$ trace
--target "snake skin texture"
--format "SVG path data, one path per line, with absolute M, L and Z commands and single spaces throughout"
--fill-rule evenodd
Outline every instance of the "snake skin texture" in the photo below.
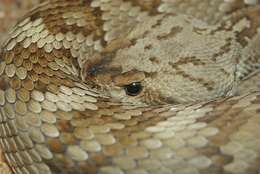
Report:
M 255 0 L 102 0 L 51 0 L 44 1 L 25 15 L 12 30 L 2 49 L 0 57 L 0 146 L 3 151 L 5 159 L 14 174 L 229 174 L 260 174 L 260 94 L 257 90 L 259 86 L 260 44 L 260 4 Z M 142 91 L 134 96 L 128 94 L 126 87 L 137 82 L 142 85 Z

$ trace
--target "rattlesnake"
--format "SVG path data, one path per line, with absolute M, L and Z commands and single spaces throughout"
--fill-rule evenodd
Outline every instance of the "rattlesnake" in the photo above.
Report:
M 204 174 L 223 173 L 246 173 L 255 174 L 260 173 L 260 104 L 260 93 L 255 91 L 258 87 L 259 48 L 260 38 L 258 28 L 260 24 L 260 6 L 257 1 L 189 0 L 51 0 L 43 2 L 23 17 L 13 29 L 2 49 L 0 67 L 0 144 L 7 162 L 13 172 L 19 174 L 68 174 L 72 173 L 137 174 L 169 174 L 200 173 Z

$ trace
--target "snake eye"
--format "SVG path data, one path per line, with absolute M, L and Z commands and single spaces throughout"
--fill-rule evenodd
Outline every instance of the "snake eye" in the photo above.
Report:
M 124 87 L 127 95 L 132 96 L 137 96 L 141 92 L 143 88 L 140 82 L 134 82 L 128 85 L 125 85 Z

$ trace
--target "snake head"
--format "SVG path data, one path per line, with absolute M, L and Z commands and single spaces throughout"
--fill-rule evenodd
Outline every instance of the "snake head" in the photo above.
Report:
M 240 45 L 236 43 L 234 34 L 225 30 L 216 30 L 214 27 L 186 16 L 181 16 L 168 15 L 164 16 L 156 16 L 134 27 L 125 37 L 117 39 L 109 44 L 102 53 L 90 60 L 86 61 L 84 73 L 88 80 L 100 85 L 111 95 L 121 101 L 155 104 L 162 103 L 186 103 L 203 100 L 209 100 L 218 97 L 232 95 L 235 93 L 237 84 L 236 75 L 236 61 L 240 54 Z M 133 92 L 133 94 L 129 90 Z

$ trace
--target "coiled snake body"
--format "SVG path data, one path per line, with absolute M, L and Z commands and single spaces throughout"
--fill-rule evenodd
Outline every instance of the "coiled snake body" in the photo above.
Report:
M 0 65 L 0 144 L 7 162 L 14 173 L 19 174 L 86 174 L 98 173 L 107 174 L 190 174 L 229 174 L 233 173 L 260 174 L 260 92 L 251 92 L 257 90 L 260 47 L 260 37 L 258 28 L 260 24 L 260 5 L 255 1 L 189 0 L 50 0 L 44 2 L 30 12 L 15 26 L 2 50 Z

